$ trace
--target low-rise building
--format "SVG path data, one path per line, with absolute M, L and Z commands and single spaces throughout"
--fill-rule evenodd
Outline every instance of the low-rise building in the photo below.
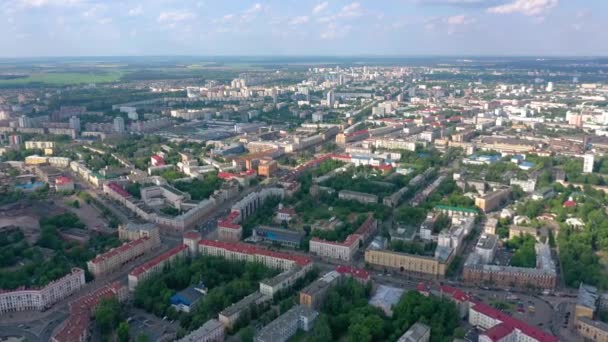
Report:
M 397 342 L 427 342 L 430 340 L 430 336 L 431 328 L 428 326 L 419 322 L 417 322 L 410 327 L 398 340 Z
M 586 317 L 581 317 L 576 323 L 576 330 L 586 341 L 603 342 L 608 342 L 608 324 L 601 321 L 594 320 L 590 318 Z
M 74 182 L 69 178 L 64 176 L 60 176 L 55 178 L 55 188 L 57 192 L 66 191 L 73 191 L 74 189 Z
M 258 291 L 256 291 L 237 302 L 231 305 L 220 312 L 218 316 L 219 321 L 227 328 L 232 328 L 240 316 L 244 311 L 249 309 L 253 305 L 260 306 L 272 300 L 272 297 L 267 296 L 263 294 Z
M 378 203 L 378 196 L 371 194 L 353 191 L 345 190 L 341 190 L 338 194 L 339 198 L 343 200 L 353 200 L 362 203 L 366 204 L 371 203 Z
M 292 308 L 264 327 L 255 335 L 254 342 L 284 342 L 286 341 L 297 333 L 298 329 L 300 329 L 306 332 L 312 330 L 314 322 L 318 315 L 318 312 L 306 306 L 297 305 Z
M 284 228 L 277 227 L 263 226 L 259 226 L 254 228 L 252 232 L 252 239 L 255 241 L 264 241 L 272 243 L 277 243 L 281 245 L 293 248 L 298 248 L 301 244 L 305 236 L 304 232 L 295 231 Z
M 341 274 L 336 271 L 330 271 L 301 290 L 299 294 L 299 304 L 306 306 L 313 309 L 318 309 L 330 289 L 337 283 L 341 276 Z
M 206 322 L 200 327 L 184 337 L 177 342 L 223 342 L 225 338 L 225 327 L 221 322 L 216 319 L 211 319 Z
M 448 266 L 453 257 L 452 253 L 445 257 L 437 257 L 416 255 L 386 250 L 375 250 L 369 249 L 365 251 L 365 262 L 374 267 L 396 270 L 402 272 L 410 272 L 422 275 L 436 277 L 440 277 L 444 276 Z
M 470 324 L 484 331 L 479 337 L 479 342 L 512 341 L 549 342 L 559 342 L 558 338 L 524 322 L 516 319 L 504 313 L 485 304 L 472 302 L 470 306 L 468 318 Z

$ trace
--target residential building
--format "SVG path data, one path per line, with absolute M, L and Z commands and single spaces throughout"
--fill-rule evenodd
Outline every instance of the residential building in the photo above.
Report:
M 98 255 L 93 259 L 87 262 L 87 267 L 89 271 L 93 276 L 98 277 L 114 272 L 124 265 L 160 245 L 160 241 L 151 239 L 147 237 L 142 237 L 142 238 L 130 241 L 116 248 L 111 249 L 103 254 Z
M 55 148 L 55 143 L 51 141 L 26 141 L 25 144 L 25 148 L 29 150 L 30 149 L 38 149 L 42 150 L 47 149 L 51 149 Z
M 307 286 L 300 291 L 299 296 L 299 304 L 306 306 L 313 309 L 318 309 L 321 305 L 330 288 L 331 289 L 339 280 L 342 275 L 336 271 L 330 271 Z
M 366 204 L 371 203 L 378 203 L 378 196 L 371 194 L 353 191 L 345 190 L 341 190 L 338 194 L 339 198 L 343 200 L 353 200 L 362 203 Z
M 179 342 L 223 342 L 225 338 L 225 327 L 221 322 L 216 319 L 210 319 L 197 329 L 193 331 L 178 341 Z
M 123 118 L 119 116 L 118 116 L 114 118 L 113 123 L 113 131 L 117 133 L 124 133 L 125 131 L 125 122 Z
M 328 241 L 314 237 L 310 240 L 309 247 L 309 252 L 320 256 L 350 262 L 357 250 L 373 236 L 376 232 L 378 227 L 377 220 L 374 219 L 373 216 L 369 216 L 363 224 L 352 234 L 347 236 L 345 240 L 341 242 Z
M 577 301 L 574 308 L 574 318 L 573 316 L 575 322 L 584 317 L 591 319 L 594 319 L 598 306 L 600 296 L 597 288 L 593 286 L 587 285 L 581 283 L 578 290 Z
M 43 287 L 36 289 L 27 289 L 21 288 L 13 290 L 0 290 L 0 313 L 5 313 L 23 311 L 42 311 L 50 307 L 57 302 L 71 295 L 84 286 L 85 282 L 85 271 L 79 268 L 73 268 L 70 273 L 60 278 L 49 283 Z
M 415 322 L 396 342 L 427 342 L 430 340 L 430 336 L 431 328 L 423 323 Z
M 90 326 L 91 317 L 100 301 L 104 299 L 116 298 L 120 302 L 125 301 L 128 296 L 128 292 L 125 286 L 115 281 L 114 283 L 106 285 L 77 299 L 69 304 L 69 316 L 59 327 L 51 337 L 51 342 L 81 342 L 88 341 L 90 337 Z
M 169 265 L 176 260 L 187 256 L 188 250 L 188 245 L 179 245 L 158 256 L 153 259 L 138 266 L 129 273 L 128 278 L 129 290 L 134 291 L 139 283 L 140 282 L 148 279 L 153 275 L 163 270 L 166 265 Z
M 160 242 L 160 236 L 158 227 L 152 223 L 147 223 L 139 224 L 128 222 L 130 223 L 120 225 L 118 228 L 119 239 L 123 240 L 127 240 L 131 241 L 146 237 L 150 238 L 151 240 Z
M 272 298 L 257 291 L 236 302 L 223 310 L 218 314 L 218 318 L 221 323 L 227 328 L 232 328 L 240 316 L 244 311 L 249 309 L 251 305 L 261 306 L 267 303 L 273 299 Z
M 594 168 L 594 154 L 588 153 L 583 156 L 583 173 L 592 173 Z
M 559 342 L 558 338 L 524 322 L 516 319 L 500 311 L 482 303 L 472 302 L 470 306 L 468 318 L 470 324 L 484 331 L 479 336 L 479 342 L 518 341 L 541 342 Z
M 505 203 L 510 197 L 511 193 L 511 189 L 501 189 L 488 193 L 483 196 L 475 198 L 475 205 L 485 212 L 489 212 L 497 209 Z
M 255 335 L 254 342 L 284 342 L 296 334 L 298 330 L 308 331 L 312 330 L 314 322 L 318 315 L 318 312 L 306 306 L 297 305 L 292 308 L 264 327 Z
M 550 248 L 545 243 L 538 243 L 535 245 L 536 255 L 536 268 L 506 266 L 502 266 L 490 264 L 484 264 L 482 256 L 476 253 L 471 253 L 464 264 L 463 271 L 463 278 L 465 282 L 474 284 L 489 283 L 501 287 L 515 287 L 524 288 L 535 287 L 541 289 L 554 289 L 557 284 L 557 276 L 556 267 L 552 259 Z
M 445 258 L 439 258 L 428 256 L 423 256 L 397 252 L 386 250 L 375 250 L 369 249 L 365 251 L 365 262 L 375 267 L 395 269 L 401 272 L 410 272 L 435 277 L 440 277 L 444 276 L 450 261 L 454 257 L 451 253 Z
M 608 342 L 608 324 L 604 322 L 591 319 L 587 317 L 581 317 L 576 323 L 576 330 L 586 341 L 603 342 Z
M 55 179 L 55 188 L 57 192 L 68 191 L 73 191 L 74 189 L 74 182 L 69 178 L 64 176 L 60 176 L 56 178 Z

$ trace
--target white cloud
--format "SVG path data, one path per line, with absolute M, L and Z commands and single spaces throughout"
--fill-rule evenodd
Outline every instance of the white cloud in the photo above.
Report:
M 106 6 L 101 4 L 96 4 L 90 8 L 82 13 L 83 16 L 89 18 L 93 18 L 98 16 L 98 15 L 106 10 Z
M 328 40 L 332 39 L 341 38 L 348 34 L 352 28 L 350 25 L 344 25 L 344 26 L 334 23 L 329 23 L 325 29 L 321 32 L 320 38 L 323 39 Z
M 128 11 L 128 15 L 132 17 L 141 15 L 142 13 L 143 15 L 143 9 L 141 5 L 139 5 L 133 8 Z
M 188 20 L 195 18 L 195 16 L 193 13 L 185 11 L 169 11 L 167 12 L 163 12 L 159 15 L 158 20 L 158 22 L 165 23 L 171 23 L 180 22 Z
M 332 23 L 340 19 L 347 19 L 359 17 L 363 15 L 363 10 L 359 2 L 354 2 L 341 8 L 339 12 L 335 14 L 319 18 L 317 21 L 327 23 Z
M 448 25 L 466 25 L 471 24 L 476 22 L 476 20 L 472 18 L 470 18 L 464 15 L 459 15 L 455 16 L 451 16 L 446 18 L 445 20 Z
M 262 5 L 260 3 L 256 3 L 250 8 L 245 11 L 245 13 L 254 13 L 258 12 L 262 10 Z
M 557 6 L 560 0 L 516 0 L 512 2 L 502 5 L 489 8 L 487 12 L 498 14 L 506 14 L 521 13 L 527 16 L 536 16 L 541 14 Z
M 22 8 L 37 8 L 47 6 L 69 6 L 81 3 L 81 0 L 16 0 L 16 6 Z
M 298 25 L 304 24 L 309 22 L 309 17 L 307 16 L 297 16 L 299 17 L 294 17 L 294 18 L 290 20 L 288 24 L 293 26 Z
M 327 1 L 318 4 L 314 6 L 312 10 L 313 14 L 317 14 L 321 12 L 327 8 L 328 7 L 328 3 Z

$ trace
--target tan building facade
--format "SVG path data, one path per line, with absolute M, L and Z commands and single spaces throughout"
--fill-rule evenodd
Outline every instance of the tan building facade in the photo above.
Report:
M 439 276 L 444 276 L 448 265 L 448 263 L 443 263 L 433 257 L 421 256 L 396 252 L 388 250 L 366 250 L 365 255 L 365 262 L 373 266 L 380 267 L 384 267 L 401 271 L 402 272 L 411 272 L 438 277 Z

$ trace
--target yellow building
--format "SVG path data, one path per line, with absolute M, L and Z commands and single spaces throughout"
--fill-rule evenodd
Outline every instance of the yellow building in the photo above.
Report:
M 47 163 L 48 159 L 47 157 L 40 156 L 36 155 L 32 155 L 25 158 L 25 164 L 28 165 L 36 165 L 43 164 Z
M 365 262 L 373 266 L 380 267 L 384 267 L 398 270 L 402 272 L 411 272 L 435 276 L 444 276 L 451 257 L 444 261 L 443 262 L 436 258 L 432 257 L 415 255 L 396 252 L 388 250 L 366 250 L 365 255 Z
M 595 321 L 591 319 L 586 317 L 582 317 L 576 324 L 576 329 L 579 334 L 586 340 L 597 342 L 608 342 L 608 324 L 600 321 Z

